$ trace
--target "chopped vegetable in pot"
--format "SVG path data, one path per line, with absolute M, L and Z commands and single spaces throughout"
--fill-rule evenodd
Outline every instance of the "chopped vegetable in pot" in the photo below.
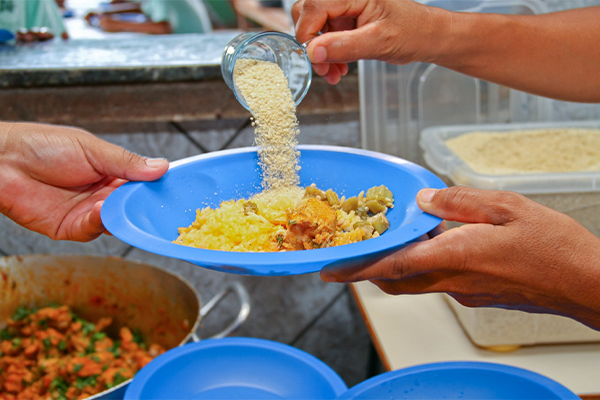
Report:
M 112 318 L 102 318 L 95 323 L 79 318 L 67 305 L 37 309 L 19 307 L 0 332 L 0 399 L 53 399 L 58 400 L 83 399 L 118 385 L 133 377 L 139 370 L 154 358 L 165 351 L 160 345 L 151 344 L 148 348 L 139 333 L 126 327 L 120 327 L 119 338 L 110 338 L 104 331 L 112 322 Z

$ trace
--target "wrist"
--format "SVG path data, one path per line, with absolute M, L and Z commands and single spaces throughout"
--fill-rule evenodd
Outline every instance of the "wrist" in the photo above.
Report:
M 448 56 L 453 57 L 451 47 L 453 42 L 457 40 L 451 37 L 458 34 L 456 27 L 453 26 L 459 16 L 458 13 L 451 12 L 437 7 L 424 6 L 428 14 L 427 18 L 428 22 L 421 25 L 424 30 L 419 33 L 420 40 L 418 46 L 420 47 L 419 54 L 416 61 L 442 65 L 443 60 Z
M 562 285 L 557 288 L 557 292 L 562 294 L 567 301 L 565 303 L 565 314 L 597 330 L 600 330 L 600 292 L 598 289 L 600 286 L 600 239 L 590 232 L 584 232 L 582 235 L 578 235 L 577 243 L 572 245 L 571 249 L 572 255 L 570 262 L 577 268 L 562 268 L 562 271 L 571 271 L 563 274 Z
M 460 12 L 451 12 L 443 10 L 439 14 L 434 44 L 434 54 L 429 62 L 474 76 L 486 69 L 490 62 L 488 55 L 497 57 L 504 52 L 511 43 L 507 43 L 506 33 L 515 29 L 516 20 L 507 15 Z

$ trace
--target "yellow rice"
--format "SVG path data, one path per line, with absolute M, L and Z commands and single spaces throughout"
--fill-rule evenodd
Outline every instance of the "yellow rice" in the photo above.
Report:
M 274 246 L 277 233 L 286 231 L 282 226 L 271 222 L 277 219 L 285 218 L 289 209 L 294 209 L 304 194 L 304 189 L 294 187 L 263 192 L 248 199 L 258 206 L 257 213 L 244 213 L 244 204 L 247 200 L 231 200 L 222 202 L 219 207 L 214 209 L 207 207 L 197 210 L 195 221 L 188 227 L 179 228 L 179 237 L 173 242 L 178 244 L 213 250 L 244 252 L 269 252 L 278 251 Z M 353 243 L 363 240 L 361 228 L 352 227 L 362 219 L 353 210 L 348 213 L 342 210 L 337 210 L 337 231 L 334 245 L 339 245 Z M 375 232 L 374 237 L 379 235 Z
M 286 215 L 286 210 L 294 208 L 297 203 L 302 197 L 304 192 L 301 188 L 294 187 L 282 190 L 263 192 L 249 199 L 258 206 L 258 213 L 244 213 L 244 207 L 245 200 L 231 200 L 222 202 L 218 208 L 213 209 L 209 207 L 197 210 L 196 219 L 191 226 L 179 228 L 179 236 L 175 241 L 175 243 L 207 249 L 228 251 L 251 252 L 258 252 L 273 251 L 273 238 L 276 233 L 285 229 L 281 226 L 271 223 L 272 220 Z

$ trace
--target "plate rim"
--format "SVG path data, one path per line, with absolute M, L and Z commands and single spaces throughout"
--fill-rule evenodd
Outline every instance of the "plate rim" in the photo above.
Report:
M 566 387 L 558 382 L 542 374 L 526 369 L 506 364 L 478 361 L 440 361 L 442 362 L 426 363 L 391 371 L 386 372 L 366 380 L 354 386 L 349 389 L 338 398 L 344 400 L 354 399 L 372 388 L 397 378 L 412 376 L 424 372 L 452 370 L 484 370 L 488 371 L 499 372 L 531 381 L 546 388 L 563 400 L 568 400 L 581 399 Z
M 348 387 L 343 380 L 331 367 L 321 360 L 308 352 L 286 344 L 266 339 L 249 337 L 227 337 L 219 338 L 203 339 L 197 342 L 187 343 L 171 349 L 157 357 L 138 372 L 134 377 L 129 385 L 125 394 L 124 400 L 140 399 L 146 382 L 151 379 L 153 379 L 156 372 L 165 367 L 174 360 L 182 356 L 192 353 L 200 352 L 207 349 L 230 347 L 241 347 L 265 350 L 270 350 L 282 355 L 291 357 L 301 361 L 307 365 L 313 368 L 324 377 L 338 397 L 347 391 Z

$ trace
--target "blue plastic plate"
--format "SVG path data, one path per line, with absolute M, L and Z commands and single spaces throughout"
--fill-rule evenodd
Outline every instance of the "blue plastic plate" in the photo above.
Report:
M 339 400 L 380 399 L 453 399 L 473 400 L 512 399 L 560 399 L 567 400 L 580 398 L 562 385 L 542 375 L 516 367 L 492 363 L 476 362 L 443 362 L 417 366 L 385 373 L 365 381 L 355 386 L 340 396 Z
M 394 194 L 394 208 L 387 213 L 391 228 L 379 237 L 361 242 L 337 247 L 293 252 L 261 253 L 247 253 L 210 250 L 189 247 L 172 243 L 177 238 L 179 227 L 187 227 L 195 220 L 196 210 L 208 206 L 217 208 L 222 201 L 249 197 L 259 192 L 261 179 L 256 148 L 246 148 L 210 153 L 173 162 L 168 172 L 159 180 L 152 182 L 129 182 L 114 191 L 104 203 L 101 214 L 104 225 L 111 234 L 131 245 L 150 252 L 187 261 L 200 266 L 226 272 L 250 275 L 290 275 L 316 272 L 326 265 L 334 263 L 341 266 L 360 263 L 376 255 L 382 255 L 397 249 L 431 230 L 441 222 L 439 218 L 423 213 L 416 203 L 415 196 L 420 189 L 428 187 L 443 188 L 445 184 L 426 169 L 396 157 L 358 149 L 329 146 L 300 146 L 300 178 L 302 187 L 313 183 L 324 190 L 331 188 L 340 195 L 355 196 L 361 191 L 377 185 L 386 185 Z
M 287 345 L 262 339 L 246 338 L 225 338 L 221 339 L 209 339 L 175 348 L 154 359 L 136 375 L 127 389 L 124 400 L 187 399 L 334 399 L 347 390 L 345 383 L 332 369 L 312 355 Z

